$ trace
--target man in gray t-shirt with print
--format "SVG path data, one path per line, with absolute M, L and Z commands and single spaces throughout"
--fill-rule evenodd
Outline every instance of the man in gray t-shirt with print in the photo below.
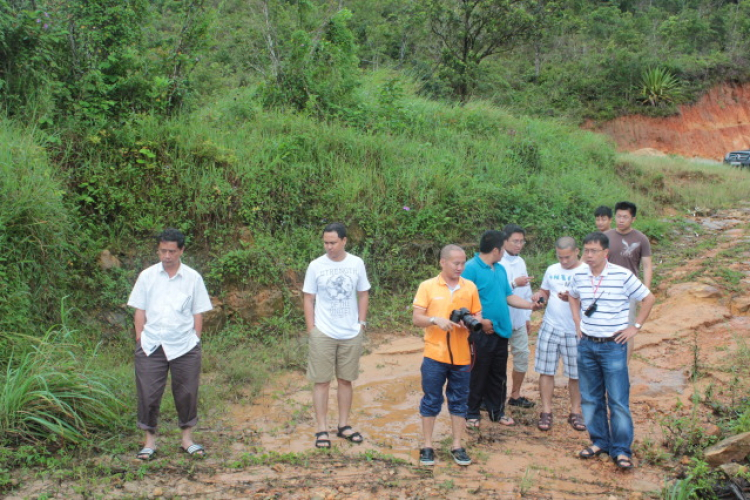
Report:
M 615 215 L 616 229 L 611 229 L 604 234 L 609 238 L 609 262 L 628 269 L 638 278 L 641 266 L 643 270 L 642 282 L 647 288 L 651 289 L 652 273 L 652 262 L 650 242 L 644 234 L 631 226 L 636 220 L 637 207 L 633 202 L 623 201 L 615 204 Z M 629 319 L 630 325 L 634 324 L 638 305 L 636 301 L 631 301 Z M 632 337 L 628 343 L 628 360 L 632 354 L 634 347 L 634 341 Z
M 323 235 L 325 254 L 311 262 L 307 270 L 303 287 L 305 320 L 309 338 L 308 378 L 314 383 L 313 397 L 317 426 L 315 446 L 319 448 L 331 448 L 331 443 L 328 434 L 327 414 L 330 385 L 333 376 L 337 378 L 338 423 L 337 436 L 355 443 L 362 443 L 363 436 L 352 429 L 348 422 L 353 395 L 352 381 L 358 378 L 360 357 L 362 352 L 363 336 L 368 308 L 370 285 L 362 259 L 346 252 L 346 227 L 340 223 L 331 223 L 324 228 Z

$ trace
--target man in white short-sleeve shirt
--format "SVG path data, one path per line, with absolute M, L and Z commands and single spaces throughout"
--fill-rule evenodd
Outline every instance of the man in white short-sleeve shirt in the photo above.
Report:
M 361 443 L 364 436 L 352 429 L 348 422 L 353 396 L 352 382 L 359 377 L 359 359 L 362 353 L 363 337 L 369 302 L 370 285 L 363 260 L 346 252 L 346 227 L 340 223 L 331 223 L 324 228 L 323 235 L 325 254 L 311 262 L 307 270 L 303 287 L 305 320 L 309 338 L 308 378 L 314 383 L 313 398 L 317 424 L 315 446 L 319 448 L 331 448 L 331 443 L 328 434 L 327 414 L 330 385 L 333 376 L 337 378 L 338 423 L 337 436 L 355 443 Z
M 568 377 L 568 386 L 570 401 L 570 411 L 567 421 L 576 431 L 585 431 L 586 427 L 581 411 L 581 402 L 578 379 L 576 330 L 568 300 L 568 292 L 571 282 L 572 276 L 586 266 L 579 259 L 579 250 L 574 238 L 565 236 L 558 239 L 555 244 L 555 250 L 558 263 L 551 265 L 546 270 L 540 290 L 532 298 L 532 302 L 537 302 L 543 298 L 548 304 L 538 336 L 535 354 L 535 371 L 540 374 L 539 384 L 542 407 L 537 427 L 544 432 L 550 430 L 553 422 L 552 403 L 554 387 L 554 379 L 560 359 L 563 359 L 564 376 Z
M 202 353 L 200 343 L 204 313 L 212 309 L 210 298 L 200 274 L 181 262 L 185 240 L 184 234 L 175 229 L 167 229 L 158 235 L 158 254 L 161 261 L 141 272 L 129 297 L 128 305 L 135 309 L 134 319 L 136 343 L 135 358 L 135 369 L 138 405 L 137 426 L 145 432 L 144 447 L 135 457 L 141 460 L 150 460 L 156 452 L 156 431 L 161 401 L 169 371 L 172 376 L 172 390 L 178 417 L 178 423 L 182 431 L 182 449 L 191 455 L 202 457 L 205 453 L 203 446 L 193 443 L 192 430 L 197 423 L 197 402 Z
M 569 302 L 579 340 L 578 349 L 578 369 L 583 415 L 593 444 L 579 453 L 579 458 L 590 459 L 606 452 L 621 469 L 631 469 L 633 465 L 631 448 L 634 436 L 633 423 L 629 406 L 629 395 L 630 385 L 627 358 L 627 342 L 639 332 L 655 302 L 655 298 L 631 271 L 608 262 L 609 240 L 605 233 L 595 232 L 588 235 L 583 241 L 584 261 L 588 266 L 573 275 L 569 292 Z M 630 325 L 628 319 L 631 299 L 642 303 L 634 324 Z

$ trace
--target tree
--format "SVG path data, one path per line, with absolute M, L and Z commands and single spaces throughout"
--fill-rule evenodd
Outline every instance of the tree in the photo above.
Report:
M 506 49 L 516 42 L 528 36 L 532 32 L 533 18 L 526 7 L 526 0 L 427 0 L 426 5 L 428 22 L 432 33 L 436 36 L 440 46 L 440 73 L 457 97 L 465 101 L 471 94 L 480 75 L 480 65 L 486 59 Z

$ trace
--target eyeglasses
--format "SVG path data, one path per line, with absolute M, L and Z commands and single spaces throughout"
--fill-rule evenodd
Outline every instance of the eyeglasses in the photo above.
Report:
M 584 249 L 583 252 L 585 254 L 594 255 L 600 252 L 602 252 L 605 250 L 601 249 Z
M 526 242 L 525 238 L 520 240 L 509 240 L 510 243 L 514 245 L 524 245 Z

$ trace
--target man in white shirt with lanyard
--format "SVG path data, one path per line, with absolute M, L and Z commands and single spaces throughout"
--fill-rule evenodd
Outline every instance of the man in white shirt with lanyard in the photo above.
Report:
M 631 271 L 608 262 L 609 240 L 603 232 L 593 232 L 583 240 L 584 260 L 589 267 L 574 274 L 569 292 L 569 301 L 579 340 L 578 351 L 578 366 L 583 415 L 593 445 L 581 451 L 579 457 L 585 459 L 593 458 L 602 453 L 607 453 L 621 469 L 629 469 L 633 467 L 631 447 L 634 435 L 632 418 L 629 407 L 629 394 L 630 386 L 627 359 L 627 341 L 636 335 L 648 317 L 656 299 Z M 634 325 L 630 325 L 628 319 L 630 304 L 632 298 L 642 304 Z
M 182 451 L 199 458 L 205 455 L 204 447 L 193 442 L 192 431 L 198 422 L 197 413 L 198 392 L 202 353 L 200 341 L 204 313 L 213 308 L 201 274 L 181 262 L 185 241 L 184 235 L 176 229 L 167 229 L 158 235 L 158 254 L 161 262 L 141 271 L 127 303 L 135 310 L 134 319 L 136 340 L 135 369 L 138 406 L 137 426 L 145 432 L 145 444 L 135 458 L 142 460 L 151 460 L 156 452 L 156 431 L 161 401 L 169 371 L 172 378 L 172 391 L 178 416 L 178 424 L 182 431 Z
M 346 227 L 340 223 L 330 223 L 323 229 L 323 241 L 325 254 L 311 262 L 307 270 L 303 287 L 305 320 L 309 338 L 308 378 L 314 383 L 313 400 L 317 425 L 314 444 L 318 448 L 330 448 L 327 419 L 329 392 L 331 380 L 337 377 L 338 424 L 336 436 L 360 444 L 364 439 L 360 433 L 353 430 L 348 422 L 353 396 L 352 382 L 359 377 L 359 360 L 362 353 L 364 332 L 368 310 L 370 285 L 362 259 L 346 252 Z

